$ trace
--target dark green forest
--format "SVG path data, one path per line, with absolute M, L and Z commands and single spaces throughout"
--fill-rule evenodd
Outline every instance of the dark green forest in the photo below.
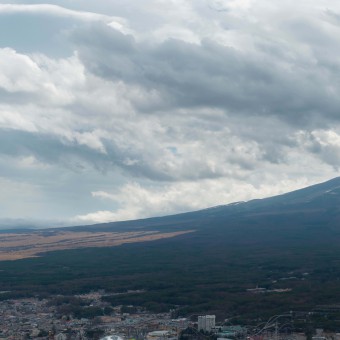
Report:
M 244 318 L 251 318 L 259 315 L 264 317 L 292 310 L 313 310 L 319 305 L 340 303 L 339 289 L 340 268 L 339 264 L 340 250 L 337 244 L 330 244 L 326 247 L 306 246 L 245 245 L 232 246 L 226 242 L 213 243 L 203 239 L 191 240 L 189 248 L 187 237 L 177 239 L 121 246 L 110 248 L 63 251 L 46 254 L 42 257 L 1 263 L 0 286 L 2 291 L 11 291 L 1 295 L 1 299 L 23 296 L 46 296 L 59 294 L 68 295 L 102 289 L 108 292 L 123 292 L 142 289 L 146 292 L 131 294 L 124 294 L 105 298 L 114 305 L 138 305 L 153 311 L 167 311 L 172 308 L 178 308 L 178 315 L 187 315 L 193 313 L 214 313 L 227 317 L 240 315 Z M 276 293 L 252 294 L 246 290 L 257 286 L 269 289 L 290 288 L 290 292 Z

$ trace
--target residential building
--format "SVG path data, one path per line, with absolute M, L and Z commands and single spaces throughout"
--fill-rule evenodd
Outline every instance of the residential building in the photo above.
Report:
M 214 326 L 215 328 L 215 315 L 206 315 L 204 316 L 198 316 L 198 330 L 201 330 L 209 332 L 211 331 Z

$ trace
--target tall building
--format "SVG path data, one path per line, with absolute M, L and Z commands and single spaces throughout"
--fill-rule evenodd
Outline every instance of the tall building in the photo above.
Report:
M 198 316 L 198 330 L 201 330 L 210 332 L 215 325 L 215 315 L 206 315 L 204 316 Z

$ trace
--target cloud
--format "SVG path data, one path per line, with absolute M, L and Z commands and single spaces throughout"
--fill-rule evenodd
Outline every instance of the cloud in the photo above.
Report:
M 83 66 L 77 61 L 77 57 L 73 56 L 67 59 L 57 60 L 50 59 L 41 55 L 37 55 L 33 57 L 18 53 L 12 49 L 8 48 L 0 49 L 0 57 L 2 62 L 0 66 L 1 75 L 0 78 L 0 94 L 2 90 L 2 104 L 9 102 L 13 108 L 13 95 L 15 94 L 16 101 L 21 104 L 32 105 L 33 102 L 38 105 L 52 107 L 61 107 L 72 103 L 75 95 L 71 92 L 75 92 L 84 82 Z
M 0 176 L 9 181 L 4 187 L 11 199 L 1 213 L 12 218 L 24 201 L 20 197 L 19 185 L 36 200 L 35 208 L 24 212 L 26 217 L 34 218 L 38 214 L 54 219 L 57 215 L 82 223 L 134 218 L 179 212 L 279 193 L 317 182 L 336 175 L 339 164 L 339 78 L 340 64 L 337 57 L 340 45 L 338 17 L 340 6 L 325 0 L 317 3 L 288 1 L 279 6 L 271 1 L 162 1 L 158 0 L 113 2 L 99 0 L 95 2 L 51 2 L 47 4 L 0 4 L 0 39 L 2 43 L 0 50 Z
M 0 125 L 4 130 L 3 139 L 10 134 L 20 136 L 27 141 L 20 147 L 12 144 L 12 154 L 32 152 L 37 158 L 56 163 L 72 155 L 78 159 L 83 159 L 82 164 L 91 164 L 102 169 L 119 168 L 136 176 L 157 180 L 181 180 L 185 179 L 219 177 L 237 173 L 240 177 L 243 169 L 251 169 L 261 159 L 263 153 L 255 141 L 243 142 L 230 131 L 230 126 L 222 127 L 219 123 L 230 124 L 221 110 L 192 109 L 192 110 L 173 109 L 163 112 L 164 118 L 140 114 L 133 102 L 143 106 L 150 101 L 161 100 L 155 93 L 137 85 L 120 82 L 109 82 L 99 77 L 87 73 L 77 55 L 56 61 L 42 56 L 26 57 L 10 49 L 5 49 L 2 54 L 12 60 L 12 69 L 8 68 L 4 74 L 6 80 L 2 83 L 7 93 L 14 91 L 21 105 L 11 104 L 11 96 L 5 96 L 1 107 Z M 235 169 L 226 169 L 224 163 L 228 160 L 236 165 Z M 178 117 L 180 125 L 172 127 L 172 120 L 174 116 Z M 44 140 L 44 146 L 38 148 L 36 140 Z M 91 150 L 86 151 L 77 145 L 86 147 Z M 181 115 L 187 115 L 181 122 Z M 194 165 L 196 172 L 191 172 Z M 48 150 L 45 145 L 51 145 Z M 216 118 L 219 122 L 214 124 Z M 31 103 L 33 97 L 35 102 Z
M 120 207 L 115 211 L 99 211 L 83 215 L 79 215 L 74 218 L 75 223 L 102 223 L 106 222 L 150 217 L 153 216 L 158 216 L 190 211 L 227 203 L 231 201 L 231 196 L 233 201 L 247 200 L 253 197 L 261 198 L 283 193 L 286 190 L 293 190 L 302 187 L 309 182 L 305 178 L 298 181 L 287 179 L 268 185 L 263 185 L 257 186 L 240 182 L 236 183 L 229 179 L 206 180 L 199 183 L 191 182 L 185 182 L 178 184 L 173 184 L 160 187 L 143 187 L 137 183 L 129 183 L 124 186 L 116 193 L 110 193 L 102 191 L 96 192 L 92 192 L 92 196 L 96 198 L 110 200 L 118 202 Z
M 44 54 L 55 57 L 67 57 L 73 52 L 71 47 L 67 40 L 67 32 L 77 27 L 93 22 L 102 22 L 113 27 L 117 30 L 126 34 L 132 33 L 128 23 L 124 18 L 113 15 L 108 15 L 87 11 L 73 10 L 69 8 L 62 7 L 56 4 L 0 4 L 0 47 L 13 47 L 17 52 L 28 53 L 37 53 Z
M 310 132 L 300 131 L 297 134 L 297 138 L 299 141 L 301 146 L 305 152 L 308 151 L 315 155 L 317 157 L 321 159 L 326 163 L 334 167 L 334 169 L 338 172 L 340 164 L 340 131 L 318 129 Z
M 86 223 L 88 224 L 93 223 L 103 223 L 113 221 L 117 219 L 117 216 L 121 215 L 119 214 L 120 213 L 105 210 L 101 210 L 94 213 L 90 213 L 85 215 L 79 215 L 74 218 L 74 223 Z M 121 214 L 123 220 L 125 220 L 132 219 L 128 217 L 133 217 L 133 214 L 130 215 L 130 212 L 126 217 L 126 215 L 122 215 Z
M 66 17 L 79 20 L 88 21 L 101 21 L 113 26 L 117 29 L 124 31 L 123 24 L 127 22 L 122 18 L 100 14 L 92 12 L 82 11 L 77 11 L 65 8 L 60 6 L 49 4 L 0 4 L 0 14 L 11 14 L 16 13 L 33 14 L 48 15 L 60 17 Z
M 243 10 L 247 9 L 251 7 L 251 1 L 249 0 L 208 0 L 207 2 L 210 8 L 215 11 L 220 12 L 227 12 L 231 10 L 239 9 Z
M 154 98 L 150 97 L 149 105 L 141 105 L 132 99 L 136 109 L 142 112 L 158 112 L 176 107 L 187 108 L 214 108 L 223 110 L 229 115 L 260 116 L 275 116 L 294 125 L 320 124 L 320 118 L 326 116 L 330 119 L 337 119 L 337 109 L 340 103 L 336 90 L 340 85 L 333 68 L 338 62 L 334 58 L 331 65 L 315 48 L 311 55 L 303 55 L 298 49 L 287 51 L 294 56 L 273 54 L 276 44 L 261 37 L 263 41 L 255 51 L 243 51 L 225 46 L 208 39 L 202 39 L 199 45 L 173 39 L 158 44 L 148 45 L 143 42 L 138 42 L 131 36 L 127 36 L 113 30 L 102 24 L 95 24 L 72 33 L 80 57 L 86 68 L 97 76 L 113 82 L 123 82 L 157 94 Z M 316 39 L 325 42 L 324 31 L 317 39 L 310 27 L 306 25 L 305 35 L 314 40 L 304 42 L 314 49 Z M 334 42 L 333 35 L 325 35 L 330 38 L 327 45 L 331 46 Z M 321 62 L 320 67 L 314 58 Z M 297 29 L 288 25 L 288 29 Z M 266 43 L 266 49 L 261 48 Z M 307 24 L 302 20 L 302 25 Z

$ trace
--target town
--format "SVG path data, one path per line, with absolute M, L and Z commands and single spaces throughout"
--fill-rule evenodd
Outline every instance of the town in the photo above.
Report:
M 29 339 L 54 340 L 88 340 L 92 339 L 105 340 L 121 340 L 126 339 L 145 340 L 204 340 L 208 339 L 217 340 L 237 339 L 256 340 L 340 340 L 340 333 L 325 331 L 321 328 L 311 329 L 309 333 L 293 325 L 292 318 L 292 313 L 277 315 L 255 325 L 247 325 L 233 324 L 230 319 L 217 320 L 215 315 L 198 315 L 194 314 L 186 317 L 174 317 L 173 309 L 166 313 L 153 313 L 136 306 L 112 306 L 102 298 L 108 295 L 102 291 L 97 291 L 72 297 L 56 296 L 45 298 L 22 298 L 5 300 L 0 302 L 0 340 L 24 340 Z M 302 312 L 300 318 L 307 318 Z

